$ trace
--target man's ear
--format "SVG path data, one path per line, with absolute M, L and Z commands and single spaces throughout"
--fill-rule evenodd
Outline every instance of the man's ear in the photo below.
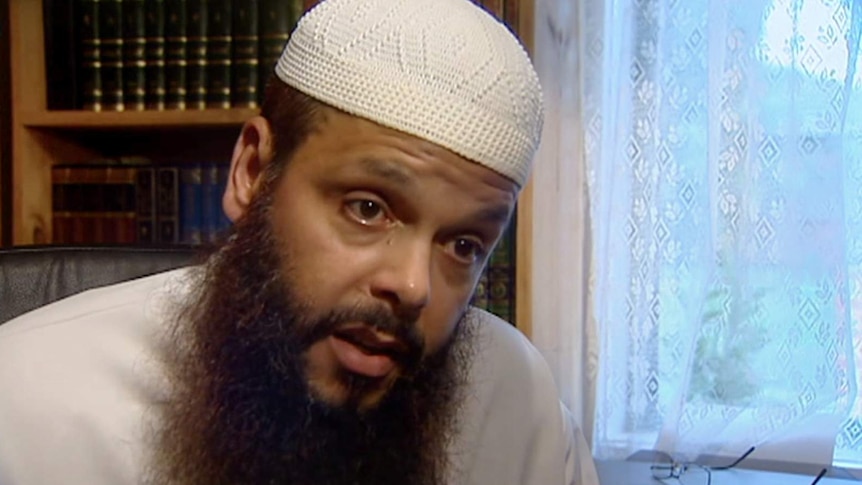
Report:
M 240 218 L 246 211 L 259 184 L 259 178 L 264 167 L 271 162 L 274 155 L 272 142 L 273 138 L 268 120 L 260 116 L 255 116 L 245 123 L 234 147 L 228 181 L 222 202 L 224 211 L 228 218 L 233 222 Z

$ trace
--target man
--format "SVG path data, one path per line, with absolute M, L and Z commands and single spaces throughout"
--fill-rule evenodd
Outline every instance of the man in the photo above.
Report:
M 541 100 L 537 78 L 523 49 L 502 25 L 466 0 L 326 0 L 302 19 L 277 65 L 260 116 L 247 121 L 236 143 L 223 208 L 235 224 L 229 235 L 202 265 L 84 293 L 33 312 L 0 327 L 0 483 L 13 485 L 54 483 L 299 484 L 532 484 L 579 483 L 593 474 L 589 453 L 560 403 L 547 368 L 534 348 L 513 327 L 467 305 L 482 268 L 510 218 L 538 142 L 541 125 Z

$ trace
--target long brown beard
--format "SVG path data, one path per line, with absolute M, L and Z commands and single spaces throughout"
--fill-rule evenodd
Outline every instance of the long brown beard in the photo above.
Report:
M 395 384 L 377 408 L 363 413 L 350 404 L 336 408 L 313 399 L 307 386 L 301 355 L 306 348 L 340 323 L 360 316 L 418 345 L 421 356 L 421 339 L 415 333 L 415 317 L 404 320 L 377 308 L 335 310 L 323 318 L 312 318 L 293 294 L 290 277 L 282 275 L 292 262 L 284 260 L 270 224 L 269 209 L 272 189 L 266 188 L 224 243 L 193 276 L 192 290 L 179 312 L 170 337 L 172 343 L 166 366 L 172 389 L 171 401 L 162 408 L 151 477 L 154 483 L 191 484 L 301 484 L 305 485 L 350 484 L 444 484 L 449 468 L 447 448 L 456 428 L 460 396 L 473 349 L 471 319 L 462 319 L 449 345 L 434 355 L 402 364 L 412 367 Z M 346 381 L 355 393 L 363 392 L 363 380 L 355 375 Z

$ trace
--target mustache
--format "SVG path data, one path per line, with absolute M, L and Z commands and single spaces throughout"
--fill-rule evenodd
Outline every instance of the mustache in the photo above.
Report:
M 400 351 L 393 357 L 407 370 L 415 369 L 423 358 L 425 347 L 425 341 L 417 325 L 419 312 L 407 313 L 397 315 L 383 306 L 358 306 L 347 308 L 343 307 L 334 309 L 318 319 L 312 325 L 303 325 L 305 331 L 299 337 L 300 349 L 305 350 L 315 343 L 335 334 L 345 325 L 358 323 L 366 325 L 371 329 L 391 336 L 399 342 Z

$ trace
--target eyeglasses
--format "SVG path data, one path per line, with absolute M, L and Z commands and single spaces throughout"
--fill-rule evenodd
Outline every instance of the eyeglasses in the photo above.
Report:
M 728 470 L 734 468 L 752 453 L 756 450 L 753 446 L 744 453 L 728 465 L 716 466 L 706 466 L 691 462 L 679 462 L 675 460 L 668 454 L 660 452 L 656 462 L 650 468 L 654 479 L 662 481 L 673 478 L 685 485 L 691 485 L 700 484 L 711 485 L 711 477 L 712 471 Z M 827 474 L 827 468 L 822 468 L 811 484 L 815 485 Z
M 691 462 L 678 462 L 669 455 L 662 453 L 658 456 L 657 460 L 650 468 L 654 479 L 659 480 L 665 480 L 673 478 L 686 485 L 690 485 L 700 484 L 711 485 L 711 477 L 712 471 L 726 470 L 734 468 L 754 451 L 756 447 L 751 447 L 744 453 L 730 464 L 719 466 L 706 466 Z

